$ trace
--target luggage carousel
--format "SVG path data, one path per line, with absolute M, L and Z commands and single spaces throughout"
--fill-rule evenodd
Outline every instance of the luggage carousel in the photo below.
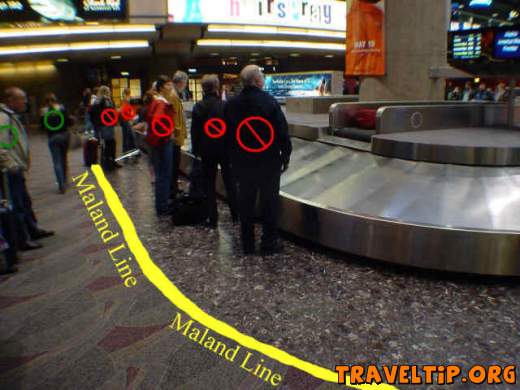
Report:
M 329 248 L 383 261 L 431 269 L 493 275 L 520 275 L 520 204 L 520 167 L 478 167 L 428 163 L 381 157 L 370 153 L 339 146 L 293 138 L 293 153 L 289 170 L 282 176 L 280 229 Z M 191 161 L 191 157 L 185 153 L 183 160 L 184 169 Z

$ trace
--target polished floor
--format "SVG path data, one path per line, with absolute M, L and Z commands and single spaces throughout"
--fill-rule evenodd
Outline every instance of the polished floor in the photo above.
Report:
M 141 239 L 155 262 L 188 297 L 209 313 L 246 333 L 304 359 L 333 369 L 336 364 L 459 364 L 466 367 L 476 364 L 520 364 L 520 287 L 517 279 L 489 278 L 419 271 L 327 251 L 288 237 L 284 239 L 285 253 L 274 257 L 240 256 L 237 228 L 231 223 L 227 208 L 221 205 L 221 223 L 217 230 L 195 227 L 172 227 L 169 220 L 154 216 L 149 170 L 143 158 L 138 165 L 130 165 L 108 176 L 135 224 Z M 122 388 L 163 389 L 241 389 L 270 388 L 237 367 L 196 348 L 183 337 L 166 329 L 177 310 L 138 273 L 139 287 L 134 292 L 123 288 L 106 252 L 77 194 L 71 190 L 64 196 L 57 194 L 43 137 L 32 139 L 33 157 L 30 185 L 41 226 L 56 230 L 56 236 L 43 241 L 45 249 L 22 255 L 19 274 L 0 278 L 0 389 L 118 389 Z M 284 373 L 283 389 L 337 388 L 295 370 L 278 365 L 277 369 Z M 71 153 L 72 174 L 81 173 L 80 150 Z M 503 385 L 499 389 L 514 388 Z

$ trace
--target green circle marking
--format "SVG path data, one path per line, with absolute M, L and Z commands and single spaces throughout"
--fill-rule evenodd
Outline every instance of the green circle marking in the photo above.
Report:
M 46 128 L 50 131 L 58 131 L 63 128 L 64 124 L 65 124 L 65 120 L 64 116 L 62 112 L 58 110 L 50 110 L 45 114 L 44 119 L 44 124 Z M 60 123 L 55 127 L 50 126 L 48 123 L 48 119 L 50 115 L 58 115 L 60 119 Z
M 12 125 L 3 125 L 5 126 L 0 126 L 0 133 L 7 129 L 7 131 L 11 131 L 13 134 L 13 140 L 9 143 L 0 142 L 0 148 L 7 149 L 11 149 L 17 144 L 19 139 L 19 135 L 18 131 L 16 127 Z

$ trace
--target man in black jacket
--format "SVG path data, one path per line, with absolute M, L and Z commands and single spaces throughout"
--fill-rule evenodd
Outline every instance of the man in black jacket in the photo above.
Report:
M 215 185 L 219 165 L 220 165 L 229 205 L 233 221 L 238 220 L 236 184 L 232 175 L 229 149 L 227 143 L 227 136 L 224 131 L 223 112 L 223 103 L 219 96 L 219 80 L 217 75 L 205 75 L 202 79 L 201 83 L 204 95 L 203 100 L 193 107 L 191 129 L 192 152 L 202 159 L 202 167 L 205 185 L 205 192 L 210 227 L 216 227 L 218 218 Z M 205 130 L 206 125 L 209 130 L 209 136 Z
M 263 90 L 264 84 L 264 76 L 257 65 L 248 65 L 241 71 L 241 78 L 244 88 L 240 94 L 226 104 L 224 114 L 231 138 L 232 162 L 233 170 L 238 179 L 239 187 L 239 207 L 241 223 L 241 235 L 244 254 L 250 254 L 254 252 L 254 220 L 256 200 L 258 193 L 260 197 L 261 216 L 263 227 L 261 248 L 263 255 L 269 255 L 280 251 L 277 232 L 280 179 L 281 173 L 288 168 L 292 147 L 288 132 L 288 125 L 280 106 L 276 100 Z

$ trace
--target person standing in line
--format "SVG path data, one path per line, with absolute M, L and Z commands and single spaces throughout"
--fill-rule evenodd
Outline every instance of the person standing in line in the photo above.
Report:
M 172 94 L 170 94 L 169 101 L 172 106 L 174 113 L 174 127 L 175 125 L 172 164 L 172 182 L 171 197 L 174 201 L 178 193 L 178 182 L 180 166 L 181 149 L 184 145 L 187 135 L 186 120 L 181 98 L 183 95 L 188 83 L 188 76 L 185 72 L 177 71 L 173 77 L 174 90 Z
M 71 122 L 69 115 L 63 105 L 59 103 L 54 93 L 48 93 L 45 98 L 45 103 L 40 112 L 42 127 L 47 131 L 49 139 L 49 146 L 59 190 L 61 194 L 65 194 L 68 174 L 68 162 L 67 157 L 70 139 L 69 129 Z
M 241 93 L 226 104 L 224 110 L 224 117 L 228 128 L 231 132 L 232 168 L 238 180 L 239 188 L 239 209 L 241 224 L 241 237 L 244 254 L 253 254 L 255 249 L 254 234 L 254 220 L 257 195 L 260 196 L 261 217 L 263 228 L 261 250 L 263 255 L 270 255 L 282 250 L 278 240 L 278 225 L 280 179 L 281 173 L 288 169 L 292 146 L 288 132 L 288 124 L 279 104 L 274 97 L 263 91 L 265 82 L 263 73 L 257 65 L 248 65 L 242 71 L 240 75 L 244 88 Z M 258 120 L 244 125 L 243 121 L 252 117 L 260 117 L 271 125 L 274 132 L 272 144 L 265 150 L 258 153 L 247 151 L 238 143 L 238 139 L 250 148 L 260 148 L 268 140 L 270 132 L 268 125 Z M 264 142 L 258 142 L 264 136 Z
M 153 130 L 153 119 L 165 115 L 173 119 L 175 114 L 171 101 L 174 88 L 174 84 L 169 77 L 163 75 L 158 77 L 158 79 L 155 84 L 156 94 L 149 103 L 146 110 L 146 120 L 148 125 L 146 140 L 150 148 L 151 159 L 153 167 L 155 179 L 154 185 L 155 189 L 155 207 L 157 215 L 161 216 L 170 214 L 172 210 L 172 204 L 170 198 L 170 193 L 172 188 L 173 150 L 173 138 L 175 131 L 171 134 L 163 137 L 157 135 Z
M 478 90 L 475 94 L 473 100 L 478 101 L 494 101 L 494 98 L 492 92 L 487 88 L 485 83 L 480 83 Z
M 218 217 L 216 193 L 216 179 L 219 165 L 220 165 L 223 179 L 225 184 L 227 197 L 233 221 L 238 221 L 236 184 L 232 175 L 228 144 L 226 134 L 220 138 L 210 138 L 205 132 L 204 127 L 208 120 L 216 118 L 223 120 L 223 103 L 219 95 L 220 86 L 218 76 L 213 74 L 211 75 L 204 75 L 201 82 L 204 96 L 202 101 L 195 104 L 192 113 L 191 131 L 192 151 L 194 155 L 201 158 L 202 162 L 202 170 L 204 179 L 206 200 L 210 227 L 217 228 Z
M 0 106 L 0 127 L 8 128 L 8 130 L 0 132 L 0 169 L 6 169 L 11 201 L 17 224 L 17 240 L 20 250 L 31 250 L 41 248 L 42 245 L 34 241 L 54 234 L 54 232 L 39 228 L 32 206 L 32 202 L 25 182 L 25 172 L 29 169 L 30 163 L 28 137 L 19 115 L 27 111 L 27 98 L 24 91 L 16 87 L 9 87 L 4 91 L 3 102 Z
M 101 163 L 104 168 L 108 170 L 112 170 L 116 168 L 121 168 L 122 166 L 115 161 L 116 155 L 116 148 L 115 131 L 114 126 L 108 126 L 104 124 L 101 117 L 103 112 L 108 109 L 114 109 L 115 107 L 113 101 L 112 103 L 110 88 L 106 86 L 99 87 L 97 98 L 92 110 L 93 115 L 93 119 L 97 129 L 97 136 L 104 141 L 104 145 L 102 149 L 102 156 Z
M 136 147 L 133 130 L 132 129 L 131 120 L 125 120 L 120 111 L 120 122 L 122 130 L 123 146 L 122 150 L 124 154 L 130 151 L 135 149 Z M 122 102 L 121 107 L 131 106 L 130 100 L 131 98 L 131 92 L 129 88 L 125 88 L 123 91 Z
M 464 102 L 468 102 L 472 100 L 473 100 L 475 93 L 472 83 L 469 81 L 468 80 L 465 84 L 464 90 L 462 92 L 462 99 Z
M 460 87 L 456 86 L 448 93 L 448 95 L 447 100 L 454 101 L 461 100 L 462 96 L 460 91 Z
M 91 120 L 90 113 L 92 105 L 91 106 L 92 96 L 92 91 L 88 88 L 86 88 L 83 93 L 82 100 L 80 108 L 81 108 L 84 114 L 84 132 L 87 133 L 93 130 L 93 125 Z

